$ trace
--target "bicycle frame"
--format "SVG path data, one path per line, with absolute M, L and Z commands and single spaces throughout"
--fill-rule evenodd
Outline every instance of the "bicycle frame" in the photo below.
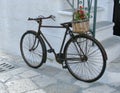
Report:
M 65 28 L 66 29 L 63 39 L 59 52 L 59 54 L 62 54 L 65 43 L 68 32 L 71 37 L 73 36 L 73 35 L 69 27 L 57 26 L 44 26 L 40 24 L 42 23 L 39 23 L 38 34 L 39 35 L 40 35 L 47 44 L 48 45 L 50 49 L 48 51 L 49 53 L 53 52 L 56 58 L 57 56 L 57 54 L 52 46 L 44 35 L 40 29 L 41 27 L 50 28 Z
M 75 37 L 75 36 L 70 28 L 70 27 L 69 23 L 65 23 L 61 24 L 63 26 L 46 26 L 42 25 L 42 19 L 38 20 L 40 21 L 36 21 L 39 23 L 38 29 L 37 36 L 41 36 L 44 41 L 49 47 L 50 49 L 47 50 L 48 53 L 53 53 L 55 56 L 57 62 L 63 65 L 63 61 L 67 60 L 65 59 L 64 58 L 64 51 L 63 51 L 66 39 L 68 33 L 70 37 L 71 38 Z M 54 49 L 47 39 L 44 35 L 40 29 L 42 28 L 40 27 L 53 28 L 65 28 L 66 29 L 63 39 L 59 52 L 60 53 L 56 53 Z M 84 55 L 85 55 L 83 51 L 79 45 L 78 44 L 79 47 L 79 49 L 78 48 L 77 50 L 79 54 L 79 50 L 80 49 L 81 52 L 79 55 L 82 56 L 81 54 L 82 53 Z M 74 44 L 76 48 L 77 48 L 77 47 L 75 43 Z

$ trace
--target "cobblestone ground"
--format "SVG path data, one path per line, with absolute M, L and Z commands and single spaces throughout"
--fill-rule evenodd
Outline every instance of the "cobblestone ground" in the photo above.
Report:
M 108 65 L 105 73 L 101 79 L 93 83 L 87 83 L 76 80 L 75 78 L 71 76 L 67 70 L 64 70 L 47 65 L 43 65 L 42 67 L 37 69 L 33 69 L 27 66 L 24 62 L 21 57 L 12 55 L 2 52 L 0 52 L 0 93 L 120 93 L 120 58 L 117 59 L 113 62 Z

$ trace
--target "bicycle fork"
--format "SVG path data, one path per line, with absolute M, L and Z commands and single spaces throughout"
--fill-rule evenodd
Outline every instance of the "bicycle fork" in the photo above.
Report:
M 39 44 L 39 39 L 38 42 L 36 36 L 34 42 L 32 46 L 29 50 L 29 51 L 33 51 L 37 48 Z M 37 42 L 37 43 L 36 44 L 36 42 Z

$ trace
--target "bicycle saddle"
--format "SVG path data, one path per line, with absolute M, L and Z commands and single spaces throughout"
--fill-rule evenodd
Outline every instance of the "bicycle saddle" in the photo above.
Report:
M 61 23 L 62 26 L 67 27 L 72 27 L 72 22 L 64 22 L 66 23 Z

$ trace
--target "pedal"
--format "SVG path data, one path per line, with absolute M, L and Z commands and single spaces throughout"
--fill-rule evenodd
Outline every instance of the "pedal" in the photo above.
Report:
M 67 67 L 67 65 L 66 64 L 62 64 L 63 69 L 66 69 Z

